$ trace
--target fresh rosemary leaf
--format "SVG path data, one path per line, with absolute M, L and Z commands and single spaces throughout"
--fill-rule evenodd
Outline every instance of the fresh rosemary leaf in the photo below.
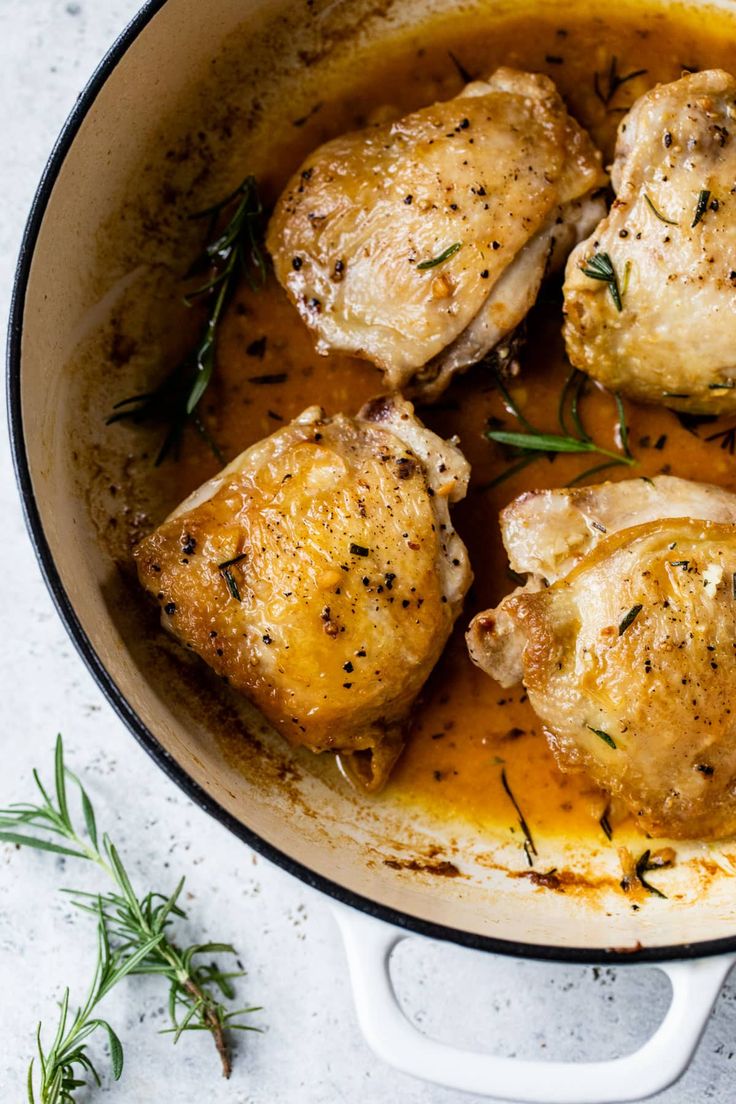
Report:
M 477 493 L 481 493 L 495 488 L 523 470 L 538 459 L 535 454 L 531 453 L 519 459 L 517 462 L 511 464 L 490 481 L 477 487 L 471 488 Z
M 496 385 L 500 393 L 509 412 L 516 418 L 519 423 L 527 428 L 530 433 L 536 433 L 537 431 L 526 418 L 508 390 L 500 372 L 494 367 L 494 374 Z
M 580 411 L 580 403 L 584 396 L 588 381 L 586 376 L 580 372 L 576 372 L 577 377 L 576 384 L 572 392 L 570 412 L 574 425 L 580 439 L 584 441 L 591 441 L 591 437 L 587 432 L 582 422 Z
M 679 226 L 680 224 L 675 220 L 670 219 L 661 213 L 647 193 L 644 193 L 644 199 L 655 216 L 662 222 L 668 225 Z
M 584 264 L 580 266 L 582 273 L 591 279 L 601 281 L 607 284 L 611 297 L 617 310 L 621 312 L 623 308 L 622 299 L 617 276 L 609 254 L 605 252 L 600 252 L 595 254 Z
M 622 448 L 626 457 L 631 459 L 632 457 L 629 441 L 628 423 L 627 423 L 623 401 L 619 393 L 614 393 L 614 398 L 616 405 L 619 422 L 618 423 L 619 432 Z
M 237 602 L 242 602 L 242 598 L 238 586 L 237 582 L 229 569 L 222 569 L 222 574 L 231 595 Z
M 620 291 L 621 300 L 624 300 L 628 291 L 632 269 L 633 269 L 633 263 L 631 259 L 627 259 L 625 263 L 623 280 Z
M 617 745 L 611 736 L 606 732 L 586 724 L 587 728 L 605 742 L 610 747 L 615 750 L 617 750 Z
M 623 458 L 614 460 L 610 460 L 587 469 L 572 478 L 566 485 L 568 488 L 578 485 L 587 479 L 600 474 L 605 471 L 613 467 L 624 465 L 628 465 L 628 461 Z
M 503 431 L 488 431 L 485 437 L 498 443 L 526 450 L 530 450 L 538 452 L 555 452 L 584 453 L 593 451 L 590 442 L 552 434 L 533 433 L 519 433 Z
M 609 820 L 610 804 L 608 804 L 605 809 L 599 820 L 601 828 L 608 840 L 611 841 L 613 837 L 613 831 Z
M 627 630 L 637 617 L 643 608 L 641 604 L 636 604 L 627 613 L 618 626 L 618 635 L 621 636 Z
M 99 840 L 96 819 L 91 801 L 80 780 L 65 766 L 62 737 L 58 736 L 55 754 L 55 796 L 52 800 L 35 770 L 34 778 L 41 801 L 19 804 L 0 810 L 0 840 L 82 859 L 95 864 L 112 883 L 113 889 L 98 895 L 67 889 L 76 907 L 96 917 L 98 940 L 97 964 L 86 1000 L 70 1020 L 68 989 L 62 1001 L 55 1037 L 47 1049 L 43 1044 L 40 1024 L 37 1033 L 38 1059 L 29 1065 L 27 1092 L 29 1104 L 74 1104 L 74 1090 L 86 1083 L 79 1075 L 90 1074 L 99 1085 L 100 1080 L 86 1050 L 88 1037 L 100 1030 L 108 1037 L 113 1077 L 119 1077 L 123 1067 L 122 1044 L 110 1025 L 96 1015 L 96 1007 L 111 989 L 129 974 L 154 974 L 165 979 L 169 987 L 169 1009 L 175 1038 L 189 1030 L 205 1030 L 211 1034 L 226 1077 L 231 1073 L 229 1030 L 258 1030 L 242 1021 L 242 1016 L 258 1009 L 230 1009 L 217 994 L 229 1000 L 234 996 L 231 981 L 243 973 L 223 970 L 216 961 L 201 962 L 202 956 L 236 953 L 228 943 L 195 944 L 183 949 L 171 940 L 168 929 L 174 918 L 185 919 L 187 915 L 178 903 L 184 887 L 183 877 L 170 896 L 152 891 L 138 898 L 117 849 L 105 833 Z M 88 836 L 85 840 L 74 825 L 69 803 L 67 781 L 76 783 Z M 48 836 L 62 838 L 68 846 L 62 846 Z M 25 835 L 30 829 L 39 834 Z
M 516 813 L 521 830 L 524 837 L 524 848 L 529 866 L 533 866 L 533 860 L 532 856 L 537 856 L 537 850 L 529 828 L 523 813 L 512 791 L 507 778 L 505 767 L 501 770 L 501 780 L 504 789 L 510 799 Z
M 720 448 L 732 455 L 736 452 L 736 426 L 732 426 L 724 430 L 716 432 L 705 437 L 706 442 L 711 442 L 716 440 L 720 440 Z
M 569 393 L 579 374 L 578 369 L 572 368 L 568 374 L 563 385 L 558 403 L 558 421 L 563 435 L 569 435 L 568 427 L 566 421 L 566 405 Z M 584 433 L 579 436 L 586 437 Z
M 474 79 L 470 73 L 465 67 L 459 59 L 452 51 L 448 51 L 448 54 L 462 81 L 466 84 L 471 83 Z
M 218 569 L 224 578 L 229 591 L 232 597 L 238 602 L 242 602 L 242 598 L 238 586 L 237 582 L 231 570 L 232 567 L 240 563 L 247 557 L 247 553 L 244 552 L 218 565 Z
M 703 218 L 707 209 L 710 200 L 711 192 L 705 189 L 700 191 L 693 220 L 691 224 L 691 228 L 695 228 Z
M 436 257 L 417 264 L 416 269 L 420 271 L 431 269 L 440 265 L 452 257 L 462 248 L 462 242 L 455 242 Z
M 248 377 L 248 382 L 258 385 L 276 385 L 284 383 L 288 378 L 287 372 L 280 372 L 278 373 L 270 373 L 255 375 Z
M 648 70 L 643 68 L 631 71 L 626 74 L 618 74 L 618 58 L 613 55 L 607 72 L 600 74 L 596 71 L 594 75 L 594 88 L 596 95 L 603 105 L 608 109 L 616 94 L 622 86 L 640 76 L 646 75 Z
M 27 846 L 36 849 L 71 857 L 85 858 L 85 853 L 54 843 L 53 841 L 32 837 L 6 830 L 0 827 L 0 841 L 20 846 Z M 15 823 L 8 817 L 0 816 L 0 826 L 6 823 Z

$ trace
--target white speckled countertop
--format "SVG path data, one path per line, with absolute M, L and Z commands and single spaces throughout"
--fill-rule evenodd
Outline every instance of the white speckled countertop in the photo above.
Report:
M 254 854 L 198 809 L 161 773 L 113 714 L 68 640 L 44 586 L 22 521 L 4 429 L 0 443 L 0 708 L 3 767 L 0 777 L 0 804 L 29 796 L 33 765 L 48 773 L 56 731 L 63 731 L 71 764 L 83 775 L 96 802 L 99 819 L 115 838 L 140 886 L 170 890 L 181 873 L 186 875 L 191 938 L 232 940 L 249 975 L 239 984 L 243 1002 L 264 1005 L 254 1020 L 264 1033 L 240 1036 L 232 1081 L 222 1081 L 210 1040 L 200 1034 L 183 1039 L 174 1051 L 170 1038 L 156 1033 L 166 1018 L 161 987 L 148 979 L 128 979 L 106 1000 L 106 1013 L 125 1043 L 126 1067 L 121 1082 L 79 1097 L 145 1104 L 174 1100 L 237 1104 L 459 1104 L 477 1099 L 412 1081 L 375 1061 L 358 1031 L 338 932 L 326 901 Z M 429 942 L 404 943 L 396 955 L 395 978 L 409 1015 L 430 1036 L 510 1055 L 579 1059 L 609 1056 L 633 1049 L 658 1022 L 667 1001 L 667 982 L 655 971 L 580 968 L 512 962 Z M 53 141 L 91 70 L 136 8 L 138 0 L 0 0 L 0 75 L 3 163 L 0 221 L 0 313 L 5 320 L 16 254 L 32 194 Z M 75 913 L 56 889 L 60 884 L 94 887 L 93 875 L 52 856 L 0 846 L 0 1101 L 20 1101 L 37 1020 L 54 1021 L 56 1001 L 67 982 L 79 997 L 93 963 L 93 921 Z M 663 1104 L 736 1099 L 736 980 L 720 996 L 695 1061 L 681 1083 L 658 1098 Z

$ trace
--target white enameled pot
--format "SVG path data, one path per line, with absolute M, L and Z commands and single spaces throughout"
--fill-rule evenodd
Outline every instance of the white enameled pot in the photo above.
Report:
M 166 483 L 134 450 L 136 429 L 111 434 L 104 421 L 115 397 L 145 389 L 145 366 L 169 356 L 176 343 L 178 262 L 194 231 L 175 201 L 177 194 L 208 197 L 227 193 L 247 170 L 267 179 L 273 130 L 331 93 L 374 44 L 431 19 L 498 19 L 532 0 L 314 0 L 150 0 L 103 61 L 75 108 L 51 156 L 30 216 L 18 267 L 9 341 L 9 397 L 14 456 L 28 523 L 52 595 L 75 643 L 113 705 L 160 766 L 196 801 L 252 847 L 335 900 L 362 1028 L 377 1055 L 408 1073 L 460 1089 L 543 1104 L 635 1100 L 664 1088 L 685 1068 L 736 953 L 736 915 L 730 859 L 717 844 L 682 848 L 667 901 L 633 912 L 621 893 L 551 894 L 518 877 L 520 854 L 516 845 L 387 800 L 368 801 L 335 782 L 330 771 L 277 740 L 245 705 L 235 702 L 173 646 L 162 646 L 125 562 L 130 525 L 111 496 L 111 485 L 137 487 L 142 528 L 173 505 Z M 672 982 L 672 1005 L 655 1035 L 633 1056 L 592 1064 L 536 1063 L 468 1053 L 430 1041 L 407 1022 L 396 1001 L 386 963 L 394 945 L 413 933 L 499 954 L 587 963 L 657 963 Z M 587 872 L 617 861 L 577 841 L 550 845 L 548 865 Z M 451 879 L 411 868 L 413 857 L 449 856 L 462 875 Z M 547 9 L 566 8 L 561 0 L 548 0 Z

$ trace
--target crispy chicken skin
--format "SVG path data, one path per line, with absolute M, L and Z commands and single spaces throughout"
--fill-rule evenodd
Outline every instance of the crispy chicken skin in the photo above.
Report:
M 294 744 L 342 753 L 342 769 L 358 784 L 371 791 L 381 787 L 400 751 L 412 705 L 444 647 L 472 578 L 465 547 L 450 523 L 449 505 L 465 496 L 470 468 L 457 448 L 421 426 L 407 401 L 390 397 L 370 402 L 355 419 L 340 415 L 330 418 L 313 406 L 289 425 L 247 450 L 189 498 L 134 550 L 140 581 L 161 606 L 164 626 L 255 703 L 272 725 Z
M 620 124 L 612 176 L 616 199 L 609 214 L 568 259 L 565 287 L 565 337 L 570 361 L 614 391 L 621 391 L 638 400 L 694 412 L 723 413 L 736 411 L 736 79 L 719 69 L 689 75 L 642 95 Z M 609 255 L 621 290 L 622 310 L 618 311 L 605 282 L 590 279 L 581 270 L 597 252 Z
M 736 497 L 717 488 L 661 476 L 652 485 L 639 481 L 522 496 L 502 513 L 502 530 L 513 568 L 531 573 L 527 584 L 472 621 L 467 641 L 473 662 L 507 686 L 522 679 L 559 765 L 565 771 L 583 770 L 626 805 L 646 832 L 678 838 L 719 838 L 736 832 L 736 606 Z
M 281 195 L 268 229 L 267 241 L 277 276 L 309 327 L 316 333 L 318 351 L 340 350 L 371 360 L 383 369 L 387 386 L 432 398 L 440 394 L 454 373 L 479 360 L 513 332 L 533 304 L 546 271 L 561 266 L 573 245 L 588 233 L 606 211 L 602 199 L 591 195 L 606 182 L 599 155 L 585 131 L 571 118 L 550 78 L 501 68 L 487 81 L 472 82 L 455 99 L 427 107 L 392 123 L 378 125 L 331 140 L 308 157 Z M 445 260 L 426 268 L 420 267 L 454 250 Z

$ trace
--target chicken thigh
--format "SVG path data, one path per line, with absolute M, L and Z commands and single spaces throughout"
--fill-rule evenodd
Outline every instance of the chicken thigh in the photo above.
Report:
M 524 495 L 502 512 L 502 531 L 513 569 L 530 574 L 527 581 L 496 608 L 474 617 L 467 638 L 473 662 L 507 687 L 522 679 L 561 770 L 582 770 L 627 805 L 641 827 L 651 833 L 686 838 L 718 838 L 736 832 L 736 588 L 736 496 L 717 488 L 660 476 L 651 483 L 640 480 L 569 491 L 560 490 Z
M 472 82 L 455 99 L 427 107 L 393 123 L 378 125 L 334 139 L 313 152 L 286 187 L 270 222 L 267 239 L 277 276 L 315 336 L 320 353 L 339 350 L 372 360 L 385 371 L 385 384 L 431 398 L 443 391 L 453 374 L 480 359 L 512 333 L 533 305 L 546 271 L 562 265 L 572 246 L 589 232 L 606 210 L 596 191 L 606 183 L 599 154 L 582 128 L 571 117 L 550 78 L 501 68 L 487 81 Z
M 464 497 L 470 468 L 457 448 L 423 427 L 406 401 L 391 398 L 372 401 L 356 418 L 326 417 L 318 407 L 310 408 L 288 426 L 250 448 L 180 505 L 135 551 L 140 581 L 161 606 L 163 625 L 255 703 L 271 724 L 293 743 L 341 753 L 342 767 L 353 781 L 371 791 L 381 787 L 401 749 L 412 705 L 444 646 L 471 580 L 466 549 L 450 523 L 449 504 Z
M 568 354 L 573 364 L 610 388 L 642 401 L 660 403 L 680 410 L 708 413 L 736 412 L 736 80 L 726 72 L 715 70 L 689 75 L 642 95 L 620 124 L 612 177 L 616 198 L 609 214 L 569 258 L 564 289 L 566 320 L 564 330 Z

